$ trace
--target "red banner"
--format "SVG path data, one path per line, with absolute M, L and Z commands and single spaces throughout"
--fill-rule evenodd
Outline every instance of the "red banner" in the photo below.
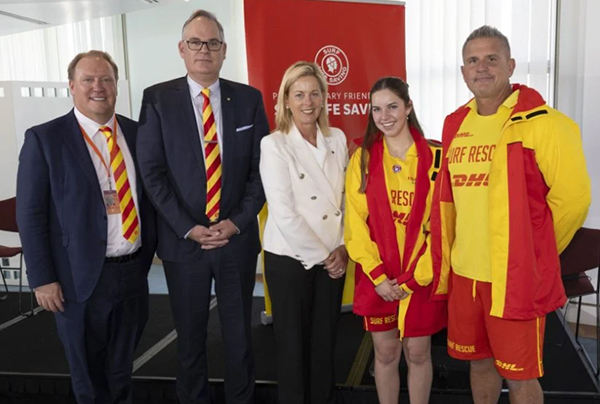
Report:
M 245 0 L 244 7 L 249 83 L 262 91 L 268 116 L 273 129 L 277 95 L 284 72 L 293 63 L 300 60 L 313 61 L 319 65 L 325 74 L 329 85 L 328 108 L 331 126 L 341 128 L 349 138 L 362 136 L 366 126 L 369 109 L 369 89 L 379 77 L 392 75 L 406 79 L 405 54 L 405 7 L 401 4 L 387 4 L 308 0 Z

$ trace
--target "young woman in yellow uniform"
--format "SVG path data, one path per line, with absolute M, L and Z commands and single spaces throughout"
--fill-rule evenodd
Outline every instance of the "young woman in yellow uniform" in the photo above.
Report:
M 385 77 L 378 80 L 371 89 L 371 109 L 367 129 L 361 145 L 354 154 L 349 165 L 346 180 L 345 244 L 351 259 L 357 262 L 354 312 L 364 317 L 364 328 L 372 333 L 375 351 L 375 380 L 380 404 L 398 403 L 400 383 L 398 365 L 403 352 L 409 368 L 408 385 L 411 404 L 428 403 L 433 374 L 430 351 L 431 335 L 444 328 L 447 321 L 446 301 L 430 301 L 433 274 L 428 245 L 429 234 L 428 224 L 433 184 L 441 158 L 441 145 L 426 141 L 409 97 L 407 84 L 398 77 Z

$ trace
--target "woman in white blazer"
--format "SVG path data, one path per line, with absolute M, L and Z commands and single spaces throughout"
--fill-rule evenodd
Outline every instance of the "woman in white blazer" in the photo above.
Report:
M 279 91 L 276 118 L 277 129 L 261 141 L 260 171 L 268 205 L 268 215 L 263 238 L 263 248 L 265 252 L 265 271 L 272 303 L 273 322 L 277 341 L 279 402 L 289 404 L 317 404 L 334 402 L 333 352 L 348 257 L 343 241 L 343 198 L 345 170 L 348 161 L 346 138 L 341 130 L 329 127 L 326 107 L 327 83 L 317 64 L 298 61 L 285 72 Z

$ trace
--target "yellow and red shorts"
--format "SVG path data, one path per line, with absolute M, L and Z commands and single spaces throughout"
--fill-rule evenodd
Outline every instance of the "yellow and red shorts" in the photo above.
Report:
M 479 360 L 493 357 L 497 369 L 500 375 L 509 380 L 526 380 L 535 379 L 543 376 L 543 350 L 545 323 L 545 316 L 529 320 L 509 320 L 489 315 L 491 308 L 491 283 L 483 282 L 463 277 L 453 273 L 450 281 L 448 309 L 449 313 L 448 324 L 448 352 L 451 357 L 462 360 Z
M 398 318 L 397 314 L 391 314 L 384 316 L 379 317 L 367 316 L 363 316 L 363 325 L 365 330 L 371 332 L 379 332 L 393 330 L 395 329 L 398 330 Z

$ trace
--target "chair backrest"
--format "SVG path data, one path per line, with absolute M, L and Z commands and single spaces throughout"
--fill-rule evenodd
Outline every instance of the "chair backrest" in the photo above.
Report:
M 18 229 L 16 221 L 16 198 L 15 197 L 0 201 L 0 230 L 4 231 L 13 232 L 18 232 Z
M 568 246 L 560 256 L 561 266 L 561 272 L 562 276 L 574 275 L 592 269 L 600 267 L 600 230 L 581 227 L 575 234 L 572 240 Z

